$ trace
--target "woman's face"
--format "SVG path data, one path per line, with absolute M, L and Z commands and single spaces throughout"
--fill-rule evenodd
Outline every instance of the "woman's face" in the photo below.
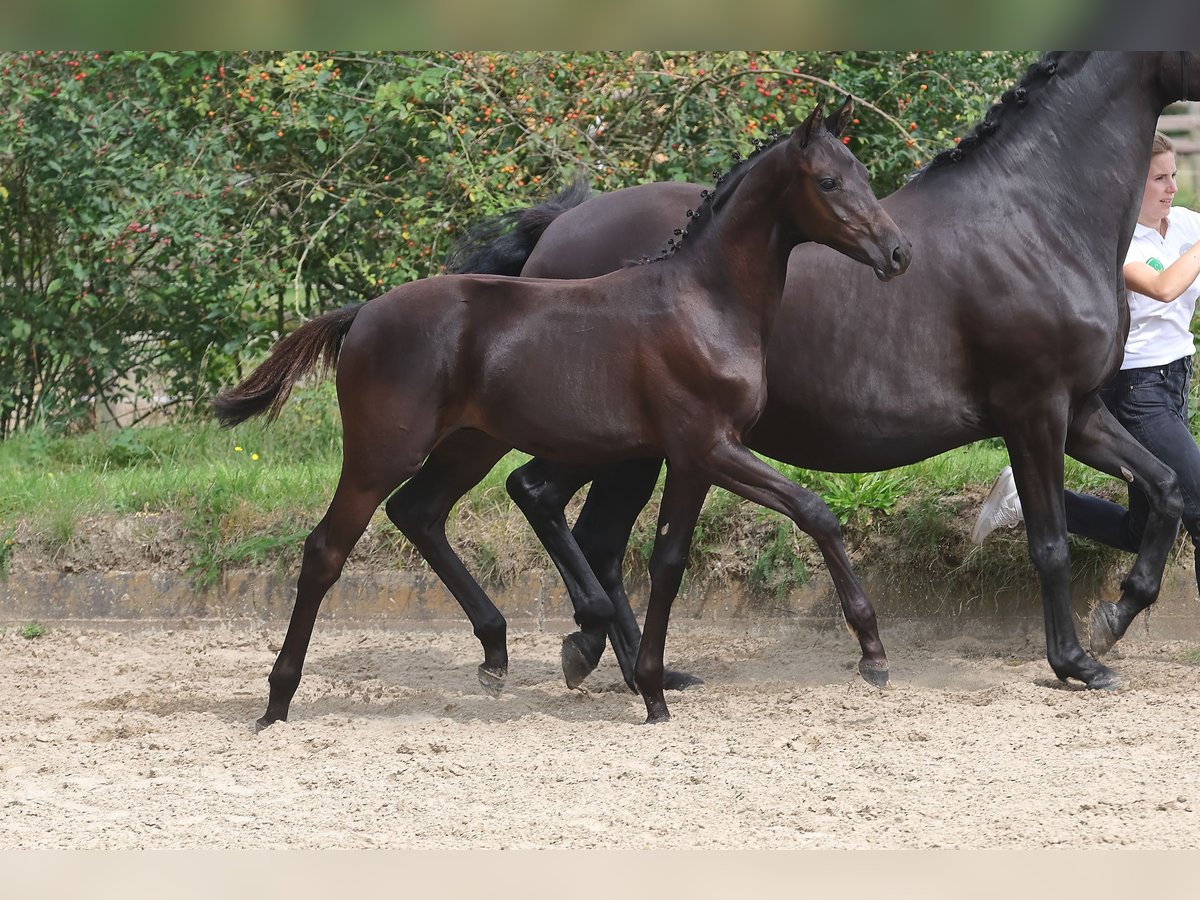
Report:
M 1169 212 L 1173 198 L 1177 191 L 1176 178 L 1176 165 L 1174 153 L 1164 152 L 1152 156 L 1139 217 L 1140 223 L 1152 226 L 1158 225 Z

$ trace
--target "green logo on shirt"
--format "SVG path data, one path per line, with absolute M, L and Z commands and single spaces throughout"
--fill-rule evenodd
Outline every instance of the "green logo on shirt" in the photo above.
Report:
M 1158 272 L 1164 271 L 1164 266 L 1157 258 L 1151 257 L 1146 261 L 1149 266 Z

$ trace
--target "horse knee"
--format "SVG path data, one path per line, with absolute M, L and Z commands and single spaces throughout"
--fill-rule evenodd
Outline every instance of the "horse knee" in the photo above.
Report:
M 677 586 L 682 579 L 682 575 L 688 561 L 688 554 L 685 547 L 672 542 L 671 546 L 665 547 L 660 544 L 654 548 L 649 563 L 649 571 L 652 582 L 657 584 L 669 578 Z
M 1029 546 L 1029 554 L 1035 568 L 1040 573 L 1059 571 L 1069 571 L 1070 563 L 1069 547 L 1065 536 L 1060 539 L 1056 538 L 1052 539 L 1036 541 L 1031 540 Z

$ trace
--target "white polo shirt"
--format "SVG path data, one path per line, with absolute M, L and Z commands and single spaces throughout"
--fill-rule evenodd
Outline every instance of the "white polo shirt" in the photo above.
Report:
M 1121 368 L 1126 369 L 1163 365 L 1194 354 L 1196 347 L 1189 327 L 1200 293 L 1200 279 L 1196 279 L 1175 301 L 1164 303 L 1130 290 L 1129 295 L 1131 323 Z M 1137 223 L 1125 262 L 1144 261 L 1159 272 L 1167 268 L 1200 239 L 1200 214 L 1184 207 L 1172 207 L 1168 215 L 1167 233 L 1164 237 L 1154 228 Z

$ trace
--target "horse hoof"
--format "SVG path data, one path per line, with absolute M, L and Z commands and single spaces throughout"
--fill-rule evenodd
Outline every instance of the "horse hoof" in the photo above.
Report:
M 581 633 L 565 635 L 562 642 L 561 659 L 563 672 L 566 684 L 569 689 L 577 689 L 595 669 L 604 646 L 602 641 L 597 645 L 596 641 Z
M 865 659 L 860 659 L 858 666 L 859 674 L 867 683 L 878 689 L 885 689 L 889 682 L 889 669 L 886 663 L 868 663 Z
M 1095 605 L 1090 618 L 1090 633 L 1089 646 L 1091 654 L 1097 658 L 1107 653 L 1118 640 L 1120 636 L 1117 631 L 1119 625 L 1117 612 L 1115 604 L 1107 601 L 1100 601 Z
M 250 729 L 253 734 L 258 734 L 273 724 L 274 720 L 269 719 L 265 716 L 264 716 L 250 724 Z
M 1124 679 L 1117 673 L 1106 668 L 1103 672 L 1095 677 L 1087 683 L 1087 690 L 1103 690 L 1114 691 L 1120 689 L 1124 684 Z
M 670 720 L 670 714 L 665 708 L 659 711 L 648 713 L 647 717 L 644 724 L 649 725 L 661 724 Z
M 478 680 L 485 693 L 494 698 L 498 698 L 502 695 L 507 672 L 506 670 L 497 670 L 489 669 L 480 664 L 477 674 Z
M 671 690 L 683 690 L 695 686 L 704 684 L 703 678 L 686 673 L 668 669 L 664 669 L 663 678 L 664 689 Z

